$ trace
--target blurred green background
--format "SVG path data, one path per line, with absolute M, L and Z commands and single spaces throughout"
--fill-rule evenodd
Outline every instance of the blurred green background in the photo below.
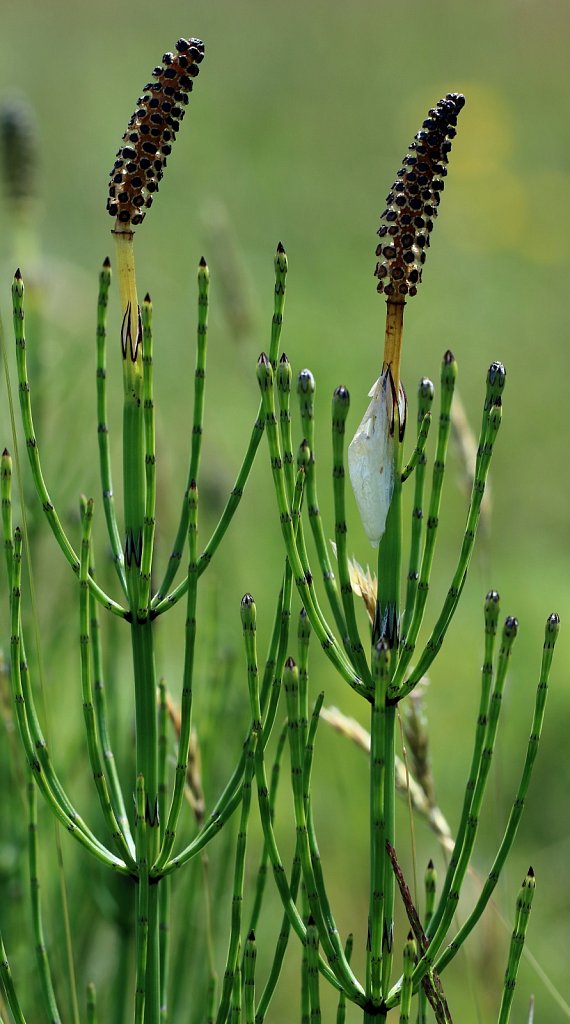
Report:
M 330 394 L 342 382 L 350 389 L 353 407 L 347 431 L 357 427 L 382 358 L 384 306 L 372 277 L 377 226 L 388 187 L 429 106 L 449 90 L 467 95 L 422 287 L 406 312 L 403 376 L 413 410 L 416 383 L 423 374 L 438 382 L 441 356 L 450 347 L 459 361 L 459 390 L 473 426 L 478 427 L 488 364 L 498 358 L 508 367 L 503 420 L 492 471 L 492 520 L 476 555 L 458 614 L 431 675 L 428 702 L 434 771 L 441 805 L 453 826 L 457 822 L 478 698 L 483 596 L 492 586 L 501 592 L 503 612 L 518 615 L 521 630 L 512 661 L 500 741 L 475 868 L 484 877 L 501 836 L 524 754 L 547 613 L 557 609 L 563 620 L 542 747 L 515 851 L 496 895 L 497 910 L 511 921 L 516 893 L 530 862 L 538 878 L 528 942 L 539 967 L 524 960 L 516 997 L 515 1017 L 524 1021 L 531 992 L 543 1023 L 569 1017 L 540 972 L 570 1001 L 567 954 L 569 936 L 570 646 L 565 630 L 570 594 L 570 475 L 568 416 L 568 321 L 566 287 L 570 220 L 568 47 L 570 12 L 559 0 L 407 3 L 233 0 L 78 2 L 24 0 L 1 11 L 0 97 L 23 95 L 37 115 L 41 156 L 38 271 L 45 309 L 42 343 L 44 417 L 38 431 L 51 493 L 71 524 L 80 491 L 98 496 L 94 402 L 94 318 L 98 268 L 113 246 L 105 206 L 108 173 L 135 100 L 155 63 L 180 35 L 199 35 L 206 42 L 206 57 L 156 205 L 137 234 L 138 290 L 151 292 L 155 315 L 160 499 L 159 557 L 166 558 L 183 488 L 190 429 L 197 262 L 203 253 L 210 264 L 212 302 L 202 492 L 204 540 L 235 478 L 257 406 L 256 357 L 269 343 L 275 243 L 284 242 L 290 264 L 283 345 L 296 372 L 308 365 L 316 376 L 321 505 L 330 535 Z M 227 657 L 236 661 L 222 726 L 237 757 L 245 720 L 245 676 L 241 669 L 239 598 L 248 589 L 257 599 L 261 638 L 267 637 L 282 559 L 273 492 L 263 444 L 245 500 L 208 579 L 204 616 L 215 610 L 218 639 Z M 342 930 L 354 929 L 361 968 L 367 896 L 367 795 L 364 757 L 321 726 L 315 783 L 321 852 Z M 76 733 L 81 711 L 76 675 L 74 589 L 70 573 L 47 536 L 35 566 L 54 748 L 78 788 L 87 774 Z M 478 935 L 445 976 L 451 1010 L 462 1023 L 496 1019 L 509 933 L 491 907 Z M 459 461 L 451 454 L 427 624 L 432 624 L 454 569 L 465 516 Z M 366 722 L 366 709 L 335 679 L 315 649 L 313 660 L 313 692 L 325 687 L 327 702 Z M 0 205 L 0 310 L 9 327 L 9 286 L 17 258 L 9 210 Z M 160 669 L 177 692 L 181 658 L 176 629 L 164 626 Z M 350 549 L 363 565 L 374 560 L 350 498 Z M 81 983 L 92 973 L 105 985 L 105 949 L 87 951 L 78 967 Z M 74 898 L 80 906 L 88 865 L 67 843 Z M 418 871 L 438 852 L 433 837 L 419 824 L 416 836 Z M 117 296 L 110 304 L 117 344 L 109 359 L 115 397 L 120 393 Z M 272 1019 L 291 1020 L 290 975 Z M 400 856 L 411 873 L 407 815 L 401 812 Z M 291 844 L 290 805 L 284 800 L 280 835 Z M 2 397 L 2 443 L 11 446 L 9 421 Z M 0 610 L 2 643 L 9 637 L 6 600 Z M 118 433 L 120 408 L 109 418 Z

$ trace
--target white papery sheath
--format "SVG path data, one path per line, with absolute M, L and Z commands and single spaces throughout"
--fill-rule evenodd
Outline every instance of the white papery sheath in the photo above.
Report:
M 348 463 L 350 480 L 365 531 L 373 547 L 377 547 L 385 529 L 386 520 L 394 488 L 394 444 L 391 428 L 393 413 L 393 397 L 388 369 L 375 383 L 369 393 L 371 401 L 348 449 Z

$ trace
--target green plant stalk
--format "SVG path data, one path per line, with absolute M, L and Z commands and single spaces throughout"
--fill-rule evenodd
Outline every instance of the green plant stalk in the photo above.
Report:
M 96 989 L 94 984 L 91 981 L 87 986 L 86 1010 L 87 1020 L 87 1024 L 97 1024 L 97 1008 Z
M 239 963 L 240 944 L 238 940 L 238 954 L 231 995 L 229 1019 L 226 1015 L 224 1022 L 228 1020 L 230 1024 L 241 1024 L 242 1018 L 242 993 L 241 970 Z
M 338 632 L 344 638 L 348 634 L 334 573 L 330 559 L 318 502 L 315 452 L 314 447 L 314 401 L 315 383 L 313 375 L 307 370 L 303 370 L 298 376 L 297 390 L 299 401 L 302 429 L 310 451 L 310 458 L 307 470 L 307 499 L 308 515 L 326 592 Z
M 267 847 L 277 888 L 285 910 L 292 926 L 302 943 L 306 933 L 306 929 L 292 897 L 290 888 L 287 882 L 284 868 L 277 845 L 273 827 L 266 774 L 263 753 L 263 743 L 259 742 L 256 747 L 255 768 L 259 808 L 265 843 Z M 335 975 L 327 964 L 319 958 L 319 970 L 337 990 L 342 989 Z
M 116 515 L 113 485 L 112 480 L 111 463 L 107 417 L 107 393 L 106 382 L 107 378 L 106 351 L 108 298 L 111 280 L 111 265 L 108 257 L 104 262 L 99 278 L 99 287 L 97 307 L 97 354 L 96 377 L 97 421 L 97 433 L 99 452 L 99 466 L 104 510 L 107 528 L 114 564 L 124 596 L 127 597 L 127 592 L 122 545 Z
M 13 981 L 12 975 L 3 940 L 0 934 L 0 978 L 3 992 L 13 1017 L 14 1024 L 26 1024 L 26 1020 L 20 1007 Z
M 33 930 L 34 934 L 37 965 L 44 1004 L 44 1010 L 49 1016 L 50 1024 L 60 1024 L 61 1019 L 58 1007 L 45 944 L 40 895 L 40 883 L 38 873 L 38 847 L 37 800 L 36 787 L 30 770 L 27 787 L 28 795 L 28 856 Z
M 385 844 L 395 845 L 395 740 L 396 712 L 389 700 L 393 685 L 392 678 L 397 664 L 399 640 L 401 559 L 402 547 L 402 470 L 405 418 L 400 422 L 399 407 L 395 401 L 393 415 L 394 487 L 386 521 L 385 531 L 379 543 L 377 604 L 374 638 L 386 641 L 388 654 L 388 670 L 387 685 L 379 677 L 375 684 L 374 706 L 378 700 L 383 704 L 382 712 L 371 721 L 371 762 L 377 756 L 384 757 L 381 813 L 384 827 L 372 828 L 372 815 L 373 797 L 371 793 L 371 872 L 379 882 L 379 872 L 383 873 L 381 888 L 383 895 L 381 932 L 375 932 L 375 938 L 381 942 L 380 962 L 378 946 L 373 943 L 371 960 L 381 967 L 380 992 L 377 983 L 373 986 L 373 1002 L 377 1002 L 388 990 L 392 969 L 395 891 L 395 880 Z M 378 667 L 381 676 L 386 671 L 382 666 L 385 656 L 383 652 Z M 382 730 L 384 736 L 372 738 L 373 726 L 376 731 Z M 374 786 L 371 769 L 370 787 Z M 372 914 L 372 902 L 369 909 Z
M 432 482 L 424 546 L 413 614 L 408 633 L 402 634 L 398 666 L 392 681 L 392 689 L 396 690 L 401 684 L 406 669 L 413 655 L 417 638 L 422 621 L 429 589 L 429 582 L 437 537 L 442 490 L 450 429 L 450 410 L 457 373 L 457 365 L 450 351 L 444 355 L 441 376 L 441 400 L 437 443 L 432 476 Z
M 245 1024 L 255 1024 L 255 978 L 256 950 L 255 933 L 251 929 L 246 939 L 243 963 L 244 999 Z
M 282 353 L 275 372 L 275 379 L 279 411 L 279 426 L 284 466 L 286 493 L 290 505 L 292 504 L 295 484 L 295 475 L 291 429 L 290 396 L 292 372 L 290 364 L 285 353 Z
M 290 917 L 285 910 L 283 917 L 268 977 L 258 1004 L 255 1020 L 256 1024 L 261 1024 L 264 1020 L 279 978 L 290 935 L 291 927 Z M 296 845 L 292 863 L 291 873 L 289 883 L 289 890 L 292 902 L 295 903 L 301 878 L 301 867 L 300 856 Z
M 252 782 L 254 771 L 255 752 L 258 736 L 257 723 L 253 723 L 247 750 L 247 759 L 243 785 L 240 821 L 236 844 L 231 914 L 230 935 L 220 1002 L 216 1019 L 217 1024 L 225 1024 L 233 991 L 235 999 L 236 986 L 241 989 L 240 946 L 240 938 L 242 914 L 248 820 L 250 811 Z M 248 673 L 253 669 L 248 663 Z
M 308 988 L 310 1007 L 310 1020 L 311 1024 L 318 1024 L 321 1020 L 321 1015 L 319 985 L 318 953 L 319 947 L 319 938 L 318 929 L 310 917 L 306 932 L 305 946 L 307 958 L 307 966 Z
M 548 681 L 552 663 L 552 659 L 559 628 L 559 617 L 553 613 L 547 620 L 542 661 L 534 708 L 533 719 L 524 763 L 520 781 L 502 841 L 484 886 L 473 910 L 459 930 L 454 939 L 438 959 L 435 966 L 440 974 L 454 957 L 480 918 L 489 901 L 499 879 L 501 871 L 513 844 L 524 808 L 538 749 L 544 718 L 548 687 Z
M 339 995 L 336 1019 L 336 1024 L 345 1024 L 346 1014 L 346 997 L 345 993 L 341 991 Z M 348 963 L 350 963 L 353 947 L 353 937 L 352 933 L 348 935 L 345 945 L 344 951 Z
M 123 474 L 126 584 L 129 600 L 135 700 L 136 774 L 145 796 L 144 828 L 140 820 L 137 832 L 137 857 L 139 880 L 139 925 L 136 932 L 138 973 L 143 953 L 146 958 L 145 975 L 144 1024 L 158 1024 L 160 1015 L 160 945 L 159 884 L 150 884 L 150 868 L 156 860 L 160 838 L 158 824 L 158 721 L 153 629 L 148 610 L 149 584 L 142 577 L 141 568 L 146 564 L 150 572 L 149 555 L 143 551 L 144 542 L 152 540 L 152 530 L 145 535 L 145 522 L 155 519 L 154 493 L 147 495 L 147 455 L 149 451 L 147 432 L 149 420 L 145 418 L 145 400 L 149 395 L 149 385 L 145 378 L 151 366 L 144 359 L 142 322 L 137 300 L 132 232 L 114 232 L 117 248 L 120 293 L 124 312 L 121 336 L 123 363 Z M 150 301 L 145 299 L 146 355 L 150 355 Z
M 273 392 L 273 373 L 270 361 L 262 354 L 258 363 L 258 379 L 261 391 L 272 471 L 276 494 L 281 526 L 287 554 L 300 597 L 306 609 L 313 629 L 329 659 L 342 676 L 357 692 L 362 693 L 365 689 L 362 680 L 357 676 L 341 651 L 325 620 L 318 604 L 312 583 L 312 577 L 307 578 L 295 540 L 292 519 L 287 503 L 283 475 L 283 464 L 277 432 L 277 425 Z
M 281 679 L 288 639 L 292 583 L 290 567 L 286 562 L 283 584 L 280 593 L 261 690 L 262 711 L 265 717 L 265 726 L 262 738 L 263 745 L 267 744 L 273 725 L 278 705 L 281 685 Z M 162 872 L 163 877 L 176 870 L 203 849 L 207 844 L 220 830 L 239 804 L 246 757 L 247 737 L 238 764 L 211 813 L 209 819 L 198 834 L 184 850 L 169 861 Z
M 197 574 L 198 491 L 195 481 L 191 481 L 188 495 L 188 514 L 186 518 L 188 526 L 188 577 L 187 608 L 185 632 L 185 653 L 180 711 L 180 730 L 174 789 L 170 809 L 160 852 L 152 869 L 153 875 L 159 875 L 167 862 L 173 847 L 184 797 L 187 773 L 190 738 L 193 691 L 194 660 L 196 640 Z
M 116 857 L 96 839 L 73 808 L 64 793 L 51 766 L 45 741 L 40 733 L 36 715 L 32 705 L 32 696 L 23 649 L 21 631 L 21 570 L 22 536 L 18 527 L 14 533 L 13 555 L 10 568 L 11 590 L 11 682 L 19 730 L 29 766 L 47 802 L 58 819 L 71 834 L 100 861 L 120 873 L 128 874 L 129 870 L 123 861 Z
M 79 638 L 81 670 L 82 700 L 89 759 L 104 820 L 120 855 L 131 870 L 136 874 L 136 861 L 132 856 L 128 845 L 116 817 L 104 769 L 104 763 L 98 735 L 93 696 L 92 671 L 90 645 L 89 587 L 88 580 L 90 560 L 90 541 L 93 516 L 93 500 L 82 499 L 81 510 L 82 535 L 79 580 L 79 617 L 80 633 Z
M 310 1024 L 311 1004 L 309 985 L 308 940 L 307 942 L 307 933 L 302 948 L 300 979 L 301 985 L 300 998 L 301 1020 L 301 1024 Z M 303 922 L 306 928 L 309 924 L 310 914 L 308 902 L 304 885 L 302 885 L 301 900 Z
M 494 652 L 500 607 L 499 594 L 491 590 L 486 596 L 484 612 L 485 635 L 484 646 L 484 659 L 481 674 L 481 686 L 479 707 L 477 716 L 473 750 L 461 815 L 453 851 L 450 858 L 439 901 L 437 913 L 441 916 L 446 905 L 461 851 L 464 843 L 478 775 L 480 770 L 488 724 L 492 684 Z M 430 928 L 434 926 L 432 913 L 429 924 Z
M 171 882 L 170 878 L 161 880 L 159 900 L 160 922 L 160 982 L 161 986 L 160 1009 L 160 1023 L 165 1024 L 168 1020 L 168 989 L 170 954 L 170 910 Z M 165 683 L 162 679 L 159 683 L 158 753 L 158 804 L 160 840 L 163 841 L 167 810 L 167 793 L 168 763 L 167 759 L 168 745 L 167 735 L 168 721 L 168 714 Z
M 136 782 L 136 832 L 138 867 L 137 908 L 136 951 L 135 1024 L 145 1024 L 147 1017 L 145 1012 L 147 996 L 151 996 L 148 974 L 149 916 L 148 853 L 147 834 L 147 799 L 145 791 L 144 778 L 138 774 Z
M 475 475 L 465 531 L 457 567 L 442 610 L 423 651 L 416 665 L 400 691 L 400 698 L 410 692 L 427 671 L 441 648 L 448 627 L 455 612 L 465 583 L 474 545 L 481 507 L 495 442 L 501 422 L 501 405 L 493 405 L 488 414 L 487 431 L 478 453 Z
M 498 1024 L 508 1024 L 516 984 L 518 969 L 524 945 L 535 888 L 534 871 L 530 867 L 518 897 L 514 930 L 512 935 L 501 1003 L 498 1020 Z
M 435 905 L 437 880 L 436 873 L 432 860 L 430 859 L 424 878 L 425 898 L 424 932 L 429 925 L 433 915 Z M 418 990 L 418 1009 L 417 1024 L 427 1024 L 427 998 L 425 988 L 422 984 Z
M 335 523 L 335 538 L 339 580 L 341 597 L 346 625 L 345 645 L 352 664 L 365 683 L 372 686 L 372 678 L 358 630 L 348 563 L 347 546 L 347 529 L 345 505 L 345 466 L 344 462 L 345 428 L 350 402 L 349 393 L 345 387 L 338 387 L 333 394 L 332 409 L 333 488 Z
M 15 276 L 12 290 L 14 331 L 16 342 L 16 357 L 20 404 L 23 427 L 32 475 L 36 491 L 47 520 L 57 542 L 75 573 L 79 573 L 79 559 L 67 537 L 51 500 L 45 484 L 40 462 L 38 446 L 33 423 L 30 398 L 30 385 L 27 372 L 24 306 L 24 285 L 19 270 Z M 88 583 L 97 600 L 112 613 L 124 619 L 127 615 L 126 610 L 108 596 L 91 578 Z
M 103 760 L 112 804 L 118 824 L 128 849 L 131 860 L 136 861 L 136 850 L 128 818 L 114 755 L 109 736 L 107 707 L 102 660 L 100 629 L 98 614 L 98 603 L 89 589 L 90 630 L 93 667 L 93 697 L 99 746 Z M 95 572 L 92 554 L 90 570 L 90 577 L 94 577 Z
M 263 409 L 261 402 L 253 427 L 247 450 L 235 483 L 219 521 L 199 560 L 198 575 L 202 574 L 211 561 L 229 526 L 243 495 L 244 490 L 264 429 Z M 276 366 L 282 325 L 286 286 L 287 260 L 284 248 L 279 243 L 275 260 L 274 310 L 272 320 L 269 354 L 272 366 Z M 186 578 L 169 594 L 165 594 L 168 587 L 163 584 L 154 599 L 153 606 L 155 614 L 159 615 L 184 596 L 189 582 Z
M 410 476 L 423 461 L 425 454 L 425 449 L 431 424 L 431 413 L 427 412 L 419 424 L 417 442 L 409 462 L 402 471 L 401 476 L 401 482 L 405 483 Z
M 178 528 L 166 571 L 158 591 L 153 600 L 151 607 L 155 608 L 172 584 L 181 561 L 188 530 L 188 494 L 192 481 L 197 481 L 199 472 L 204 418 L 207 342 L 209 301 L 209 270 L 204 258 L 201 258 L 198 271 L 198 312 L 194 382 L 194 398 L 191 449 L 190 462 L 185 493 Z
M 375 689 L 374 701 L 371 710 L 370 793 L 370 880 L 367 953 L 367 995 L 375 1006 L 379 1006 L 382 998 L 382 966 L 386 895 L 385 891 L 386 829 L 386 731 L 385 718 L 387 709 L 386 698 L 390 668 L 390 648 L 385 638 L 380 638 L 372 654 L 372 672 Z
M 504 686 L 510 655 L 517 630 L 517 621 L 509 617 L 505 623 L 499 655 L 495 683 L 490 703 L 489 716 L 475 788 L 469 809 L 467 825 L 464 831 L 464 839 L 462 847 L 458 853 L 457 864 L 454 870 L 446 899 L 440 898 L 439 904 L 430 923 L 427 934 L 428 944 L 414 971 L 414 986 L 418 983 L 427 971 L 431 969 L 451 922 L 456 909 L 461 887 L 463 883 L 475 841 L 481 808 L 492 757 L 497 730 Z M 394 989 L 387 999 L 388 1008 L 393 1005 Z
M 144 299 L 141 312 L 142 328 L 143 392 L 143 409 L 145 450 L 144 454 L 145 474 L 145 511 L 143 525 L 142 554 L 140 572 L 140 587 L 138 613 L 138 618 L 142 619 L 149 613 L 151 597 L 151 574 L 153 559 L 155 527 L 156 493 L 156 455 L 155 418 L 153 388 L 153 347 L 152 324 L 152 304 L 148 293 Z
M 403 957 L 403 975 L 400 1008 L 399 1024 L 409 1024 L 410 1019 L 411 1005 L 413 990 L 412 975 L 416 957 L 416 943 L 411 932 L 404 946 Z
M 303 878 L 312 918 L 317 928 L 320 942 L 331 967 L 342 987 L 351 998 L 362 993 L 362 989 L 346 961 L 336 924 L 331 912 L 322 875 L 314 870 L 318 860 L 317 851 L 311 849 L 305 794 L 310 788 L 310 780 L 304 777 L 304 750 L 301 745 L 298 668 L 290 657 L 285 664 L 284 683 L 288 714 L 292 786 L 297 837 L 299 848 Z
M 420 570 L 421 542 L 423 533 L 423 509 L 427 456 L 424 448 L 418 461 L 415 472 L 413 510 L 412 508 L 410 546 L 405 603 L 405 607 L 401 622 L 400 630 L 402 638 L 407 636 L 411 625 L 418 589 Z M 418 390 L 418 411 L 417 416 L 418 438 L 425 419 L 429 414 L 431 420 L 431 409 L 434 393 L 433 383 L 428 379 L 424 377 L 420 382 Z
M 260 862 L 257 874 L 254 900 L 249 925 L 248 932 L 254 932 L 258 925 L 267 880 L 268 860 L 269 859 L 266 844 L 264 843 Z M 285 723 L 280 732 L 271 773 L 271 780 L 269 797 L 271 808 L 272 820 L 274 820 L 274 810 L 280 776 L 281 761 L 287 736 L 287 723 Z
M 160 957 L 159 884 L 150 881 L 149 869 L 157 857 L 160 838 L 158 824 L 158 723 L 153 638 L 150 620 L 140 624 L 134 619 L 131 625 L 135 690 L 136 764 L 146 767 L 150 781 L 148 787 L 144 772 L 137 772 L 137 777 L 143 778 L 146 803 L 146 824 L 144 829 L 139 829 L 137 841 L 137 861 L 139 865 L 139 889 L 144 888 L 148 889 L 146 906 L 148 917 L 147 935 L 143 938 L 148 958 L 146 978 L 147 985 L 144 1024 L 159 1024 L 160 990 L 159 969 Z M 140 867 L 141 858 L 146 862 L 143 876 Z M 140 838 L 145 842 L 142 848 L 138 845 Z
M 256 1019 L 256 1024 L 261 1024 L 266 1013 L 279 977 L 290 934 L 291 922 L 286 911 L 283 916 L 281 927 L 269 975 L 259 1003 Z M 310 778 L 312 762 L 314 737 L 318 723 L 320 710 L 325 694 L 321 694 L 316 703 L 308 730 L 305 748 L 305 756 L 303 769 L 304 779 Z M 297 839 L 292 865 L 289 887 L 292 901 L 295 902 L 301 877 L 301 863 L 299 843 Z M 273 815 L 276 793 L 273 789 L 273 776 L 272 779 L 272 791 L 270 791 L 271 821 L 273 825 Z M 289 729 L 287 721 L 279 738 L 286 739 Z M 303 628 L 300 624 L 299 633 Z M 307 1013 L 309 1012 L 307 1000 Z M 306 642 L 304 645 L 306 654 Z

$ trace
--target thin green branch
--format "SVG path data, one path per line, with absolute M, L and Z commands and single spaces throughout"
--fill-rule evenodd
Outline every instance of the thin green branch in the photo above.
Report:
M 24 286 L 21 274 L 17 271 L 12 288 L 14 329 L 16 342 L 16 357 L 21 414 L 27 449 L 35 488 L 48 522 L 56 540 L 75 573 L 79 574 L 79 560 L 64 531 L 45 484 L 40 462 L 38 445 L 34 428 L 30 397 L 30 385 L 27 372 L 24 306 Z M 111 612 L 123 618 L 127 616 L 127 611 L 109 597 L 93 580 L 89 579 L 89 585 L 97 600 Z

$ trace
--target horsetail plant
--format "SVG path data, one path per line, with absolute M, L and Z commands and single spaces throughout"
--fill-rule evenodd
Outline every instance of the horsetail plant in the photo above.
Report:
M 485 604 L 486 633 L 481 702 L 472 761 L 458 833 L 443 888 L 436 901 L 432 866 L 428 872 L 429 895 L 424 933 L 396 859 L 395 814 L 395 728 L 398 704 L 416 688 L 439 652 L 465 584 L 493 450 L 501 422 L 505 369 L 499 362 L 491 364 L 487 377 L 483 416 L 464 537 L 451 584 L 428 641 L 418 654 L 416 650 L 426 607 L 436 545 L 457 368 L 453 353 L 446 352 L 442 363 L 439 423 L 426 518 L 424 512 L 427 459 L 426 448 L 434 389 L 429 379 L 419 381 L 417 440 L 407 464 L 403 458 L 407 405 L 399 371 L 404 301 L 416 294 L 445 175 L 447 157 L 464 97 L 453 92 L 431 109 L 389 194 L 379 233 L 378 290 L 387 296 L 387 315 L 382 373 L 369 394 L 372 400 L 348 450 L 349 474 L 366 534 L 379 553 L 375 600 L 367 593 L 367 606 L 372 610 L 370 659 L 365 656 L 353 603 L 353 576 L 348 557 L 344 486 L 344 436 L 350 401 L 346 387 L 335 389 L 332 408 L 334 528 L 338 573 L 337 585 L 326 548 L 317 495 L 314 419 L 314 379 L 307 369 L 298 374 L 301 425 L 311 454 L 305 469 L 308 516 L 338 638 L 319 604 L 300 522 L 295 526 L 291 500 L 287 501 L 287 452 L 279 437 L 270 362 L 262 353 L 258 368 L 272 473 L 285 548 L 307 619 L 334 668 L 370 705 L 370 889 L 365 981 L 360 983 L 346 961 L 324 883 L 309 802 L 303 800 L 302 745 L 295 702 L 295 663 L 288 661 L 288 717 L 296 745 L 291 751 L 293 793 L 298 837 L 302 841 L 301 872 L 323 953 L 344 997 L 363 1008 L 365 1022 L 385 1017 L 399 1003 L 402 1021 L 409 1019 L 411 993 L 419 991 L 419 1018 L 426 1019 L 426 996 L 438 1021 L 451 1019 L 439 976 L 468 933 L 444 947 L 470 861 L 494 747 L 507 668 L 518 625 L 513 617 L 506 618 L 499 655 L 493 654 L 498 617 L 498 594 L 490 591 Z M 488 885 L 468 920 L 469 931 L 491 893 L 512 843 L 526 794 L 540 730 L 553 645 L 559 627 L 557 614 L 547 620 L 545 648 L 531 738 L 514 808 Z M 404 945 L 404 974 L 393 982 L 395 891 L 397 881 L 418 942 Z M 401 608 L 403 517 L 402 485 L 416 472 L 405 606 Z M 286 910 L 295 929 L 300 931 L 282 875 L 282 868 L 268 814 L 262 814 L 266 841 Z M 260 804 L 263 811 L 264 773 L 258 773 Z M 309 942 L 307 925 L 303 932 L 305 945 Z M 370 576 L 363 589 L 370 591 Z
M 17 725 L 28 766 L 29 868 L 42 1019 L 63 1020 L 44 933 L 40 895 L 36 797 L 39 790 L 58 821 L 98 863 L 128 886 L 135 922 L 131 1018 L 138 1024 L 165 1024 L 171 1018 L 169 921 L 173 915 L 172 879 L 198 856 L 204 861 L 206 849 L 237 811 L 227 949 L 219 993 L 210 936 L 211 898 L 206 884 L 208 931 L 203 958 L 208 992 L 195 994 L 195 1019 L 214 1024 L 262 1024 L 268 1015 L 292 931 L 300 946 L 300 1014 L 303 1024 L 322 1020 L 323 980 L 337 992 L 337 1024 L 344 1024 L 351 1003 L 365 1024 L 384 1019 L 397 1007 L 401 1024 L 408 1024 L 416 995 L 418 1022 L 451 1020 L 441 976 L 486 908 L 515 838 L 536 757 L 559 619 L 554 613 L 548 621 L 531 733 L 516 798 L 490 874 L 474 907 L 455 936 L 448 937 L 472 857 L 498 731 L 502 699 L 518 622 L 507 616 L 497 648 L 500 597 L 492 589 L 485 600 L 484 660 L 473 750 L 458 830 L 445 876 L 437 892 L 433 862 L 426 869 L 424 914 L 415 905 L 399 861 L 395 807 L 397 790 L 424 793 L 414 803 L 436 812 L 426 777 L 408 778 L 396 756 L 396 724 L 400 703 L 413 693 L 440 651 L 466 580 L 502 409 L 505 369 L 498 361 L 489 370 L 465 533 L 448 592 L 426 643 L 419 648 L 437 539 L 457 365 L 450 350 L 443 355 L 439 417 L 429 492 L 427 447 L 435 388 L 426 377 L 419 382 L 416 435 L 407 459 L 403 458 L 408 402 L 399 376 L 404 303 L 417 292 L 463 96 L 451 92 L 430 111 L 388 196 L 382 219 L 375 275 L 388 302 L 383 359 L 370 403 L 346 453 L 350 398 L 346 386 L 336 387 L 332 402 L 332 494 L 337 581 L 318 501 L 314 377 L 306 368 L 296 376 L 302 435 L 295 455 L 291 411 L 293 366 L 279 351 L 287 271 L 285 248 L 278 244 L 269 349 L 257 361 L 260 403 L 237 479 L 209 541 L 199 546 L 200 470 L 204 412 L 210 271 L 203 257 L 199 262 L 196 362 L 189 465 L 168 563 L 155 589 L 157 450 L 153 384 L 153 307 L 149 294 L 138 304 L 133 236 L 153 201 L 205 51 L 200 39 L 179 39 L 137 101 L 112 169 L 107 208 L 114 221 L 122 323 L 119 333 L 123 362 L 123 521 L 115 504 L 107 410 L 107 341 L 111 262 L 104 260 L 99 279 L 96 342 L 97 431 L 103 512 L 119 598 L 96 581 L 93 539 L 94 501 L 80 497 L 80 537 L 73 543 L 47 489 L 34 426 L 32 388 L 28 373 L 24 279 L 18 269 L 12 287 L 20 407 L 32 478 L 48 525 L 78 580 L 79 676 L 89 765 L 100 808 L 105 839 L 79 813 L 52 761 L 36 702 L 22 624 L 22 530 L 12 524 L 12 458 L 6 449 L 0 463 L 1 513 L 10 601 L 11 683 Z M 240 603 L 249 720 L 240 755 L 209 815 L 205 811 L 193 718 L 201 577 L 212 561 L 237 511 L 262 435 L 266 434 L 284 555 L 278 570 L 277 600 L 266 658 L 259 664 L 254 598 L 247 592 Z M 313 813 L 312 766 L 325 693 L 310 699 L 309 647 L 313 634 L 335 672 L 363 699 L 369 715 L 369 893 L 364 978 L 352 963 L 353 937 L 342 937 L 327 888 Z M 112 719 L 106 702 L 100 609 L 130 632 L 134 693 L 135 747 L 128 788 L 114 757 Z M 155 668 L 156 620 L 185 598 L 186 609 L 180 693 L 171 695 Z M 345 459 L 365 531 L 378 553 L 377 575 L 359 570 L 349 559 Z M 534 888 L 531 869 L 520 896 L 498 1024 L 507 1024 Z M 288 748 L 295 848 L 289 872 L 280 853 L 275 813 L 284 749 Z M 258 939 L 270 865 L 284 912 L 272 954 L 261 958 Z M 254 791 L 264 840 L 249 911 L 244 908 Z M 1 1011 L 18 1023 L 25 1020 L 0 935 Z M 409 557 L 403 572 L 403 485 L 414 477 Z M 85 1020 L 109 1019 L 108 1001 L 90 983 L 85 998 Z M 184 804 L 192 807 L 196 828 L 193 838 L 178 846 Z M 405 940 L 394 933 L 398 894 L 411 929 Z M 371 629 L 363 641 L 355 596 L 364 599 Z M 294 587 L 300 598 L 295 657 L 291 653 Z M 169 769 L 169 720 L 174 724 L 176 754 L 172 781 Z M 408 733 L 425 752 L 423 722 L 416 718 Z M 314 574 L 305 529 L 305 509 L 320 571 Z M 287 717 L 274 746 L 269 743 L 281 707 Z M 441 814 L 438 835 L 451 841 Z M 268 976 L 259 983 L 260 962 Z M 117 1003 L 114 1020 L 125 1018 Z

